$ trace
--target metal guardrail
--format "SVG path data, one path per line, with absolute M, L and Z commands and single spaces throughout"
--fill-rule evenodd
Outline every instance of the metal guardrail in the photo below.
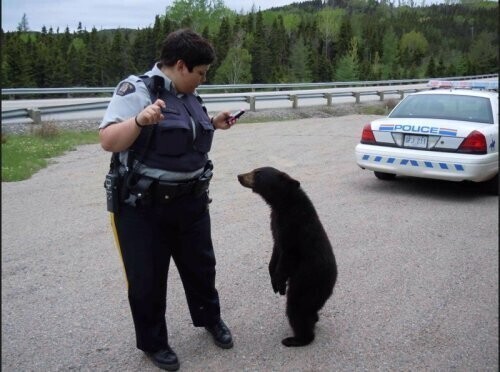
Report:
M 249 104 L 251 111 L 256 111 L 256 101 L 271 100 L 288 100 L 292 102 L 292 108 L 298 108 L 298 99 L 306 99 L 319 98 L 326 99 L 326 105 L 331 106 L 334 97 L 353 97 L 356 103 L 360 103 L 361 96 L 377 95 L 382 102 L 387 94 L 399 94 L 402 99 L 406 93 L 412 93 L 420 90 L 415 88 L 401 89 L 389 89 L 367 90 L 362 91 L 356 90 L 337 92 L 325 91 L 326 86 L 330 88 L 334 85 L 355 86 L 359 87 L 367 84 L 380 86 L 407 83 L 427 83 L 428 79 L 415 79 L 411 80 L 395 80 L 383 81 L 336 83 L 292 84 L 260 84 L 212 86 L 218 89 L 226 88 L 233 89 L 240 88 L 274 88 L 275 92 L 258 92 L 215 94 L 200 94 L 205 103 L 228 102 L 245 102 Z M 59 113 L 99 110 L 107 108 L 110 99 L 104 101 L 75 104 L 6 110 L 2 111 L 2 119 L 20 119 L 31 118 L 34 123 L 40 123 L 43 115 Z M 13 91 L 17 94 L 48 94 L 47 92 L 67 93 L 70 91 L 74 94 L 79 88 L 24 88 L 20 89 L 3 89 L 1 94 L 8 94 Z M 289 91 L 280 93 L 279 89 L 285 87 L 315 87 L 315 90 L 300 92 Z M 469 77 L 453 78 L 455 80 L 490 78 L 498 77 L 498 74 Z M 104 91 L 111 88 L 85 88 L 86 92 Z
M 284 89 L 309 89 L 334 88 L 368 86 L 412 84 L 425 83 L 429 80 L 414 79 L 410 80 L 370 81 L 344 82 L 316 83 L 290 83 L 268 84 L 238 84 L 216 85 L 200 85 L 196 90 L 201 93 L 207 91 L 221 91 L 226 92 L 230 91 L 255 92 L 261 90 L 266 91 L 280 91 Z M 16 96 L 39 95 L 67 95 L 69 98 L 76 94 L 99 94 L 104 93 L 112 95 L 117 87 L 103 87 L 99 88 L 83 87 L 70 87 L 68 88 L 10 88 L 2 89 L 2 96 Z
M 52 114 L 59 113 L 65 113 L 83 111 L 89 111 L 103 109 L 107 108 L 109 102 L 109 101 L 94 102 L 90 103 L 74 104 L 54 106 L 48 106 L 37 108 L 29 108 L 8 110 L 2 111 L 2 120 L 7 119 L 15 119 L 30 118 L 36 123 L 40 123 L 42 120 L 42 115 Z
M 229 95 L 213 95 L 209 94 L 201 95 L 205 103 L 230 102 L 244 102 L 249 104 L 251 111 L 256 111 L 256 102 L 270 100 L 288 100 L 292 102 L 292 108 L 298 108 L 298 99 L 306 99 L 321 98 L 326 99 L 326 106 L 332 106 L 333 97 L 353 97 L 356 103 L 360 103 L 360 97 L 370 95 L 378 95 L 382 101 L 385 94 L 400 94 L 402 99 L 404 94 L 417 91 L 417 89 L 412 89 L 396 90 L 392 89 L 390 90 L 364 91 L 362 92 L 349 91 L 345 92 L 319 92 L 272 94 L 253 94 L 245 93 Z M 56 106 L 44 106 L 37 108 L 29 108 L 8 110 L 2 111 L 2 120 L 7 119 L 23 119 L 28 118 L 32 119 L 34 123 L 41 123 L 43 115 L 62 113 L 68 113 L 82 111 L 88 111 L 104 109 L 108 106 L 110 99 L 105 101 L 77 104 L 72 104 Z
M 222 91 L 226 92 L 231 91 L 249 91 L 254 92 L 258 90 L 266 90 L 277 91 L 285 89 L 309 89 L 356 87 L 399 85 L 426 83 L 430 80 L 428 79 L 412 79 L 392 80 L 370 81 L 336 82 L 308 83 L 287 83 L 265 84 L 236 84 L 214 85 L 200 85 L 197 89 L 200 93 L 207 91 Z M 1 90 L 2 96 L 42 95 L 61 94 L 70 96 L 73 94 L 96 94 L 103 93 L 112 94 L 116 87 L 70 87 L 66 88 L 6 88 Z M 462 80 L 492 78 L 498 77 L 498 74 L 489 74 L 485 75 L 480 75 L 457 77 L 448 77 L 438 78 L 441 80 Z

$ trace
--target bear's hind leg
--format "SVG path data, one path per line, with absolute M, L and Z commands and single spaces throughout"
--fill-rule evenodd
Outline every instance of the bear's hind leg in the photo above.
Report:
M 315 323 L 318 321 L 318 317 L 317 313 L 312 314 L 308 315 L 301 314 L 297 312 L 292 311 L 288 311 L 288 317 L 290 325 L 293 329 L 294 335 L 293 337 L 289 337 L 282 340 L 282 344 L 288 347 L 297 347 L 304 346 L 309 344 L 313 341 L 315 337 L 314 332 Z
M 305 346 L 311 343 L 314 339 L 314 334 L 312 334 L 312 338 L 310 339 L 303 339 L 295 337 L 288 337 L 282 340 L 282 344 L 288 347 L 298 347 Z

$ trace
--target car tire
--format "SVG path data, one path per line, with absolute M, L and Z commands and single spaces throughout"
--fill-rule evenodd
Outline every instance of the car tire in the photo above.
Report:
M 383 180 L 391 180 L 395 179 L 396 175 L 391 173 L 386 173 L 382 172 L 374 171 L 374 174 L 378 179 Z

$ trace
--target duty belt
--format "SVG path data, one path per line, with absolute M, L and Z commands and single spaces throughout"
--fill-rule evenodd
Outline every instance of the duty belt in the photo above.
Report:
M 209 161 L 203 173 L 196 179 L 190 180 L 183 182 L 171 182 L 154 179 L 146 176 L 138 176 L 137 180 L 132 185 L 128 185 L 129 196 L 125 199 L 125 203 L 134 206 L 136 205 L 136 201 L 140 200 L 142 204 L 157 203 L 167 203 L 174 199 L 178 198 L 185 195 L 193 195 L 197 197 L 201 196 L 208 190 L 210 181 L 213 175 L 212 171 L 213 167 L 211 162 Z
M 184 183 L 173 183 L 162 181 L 154 181 L 151 188 L 153 200 L 157 202 L 162 203 L 166 202 L 184 195 L 194 194 L 196 196 L 201 196 L 208 188 L 209 180 L 203 181 L 199 179 Z

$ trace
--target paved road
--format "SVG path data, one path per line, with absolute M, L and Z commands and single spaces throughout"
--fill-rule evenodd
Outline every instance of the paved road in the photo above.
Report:
M 498 197 L 483 195 L 476 189 L 457 184 L 403 178 L 395 182 L 386 183 L 355 166 L 353 150 L 363 126 L 371 117 L 354 115 L 345 117 L 256 124 L 241 124 L 228 131 L 217 132 L 212 156 L 216 169 L 211 189 L 213 234 L 217 257 L 217 280 L 223 316 L 233 332 L 236 346 L 230 350 L 218 349 L 204 330 L 192 327 L 184 294 L 176 269 L 172 266 L 168 292 L 168 319 L 170 340 L 180 359 L 182 371 L 372 371 L 377 370 L 448 371 L 498 371 Z M 155 367 L 136 349 L 121 263 L 111 235 L 102 184 L 109 157 L 96 145 L 88 145 L 61 157 L 27 181 L 2 184 L 2 371 L 156 371 Z M 315 343 L 301 349 L 283 348 L 279 340 L 291 333 L 285 317 L 285 300 L 272 292 L 267 271 L 271 248 L 268 208 L 260 198 L 238 184 L 236 174 L 264 165 L 276 166 L 298 179 L 315 204 L 332 242 L 339 266 L 339 279 L 333 295 L 320 314 Z

